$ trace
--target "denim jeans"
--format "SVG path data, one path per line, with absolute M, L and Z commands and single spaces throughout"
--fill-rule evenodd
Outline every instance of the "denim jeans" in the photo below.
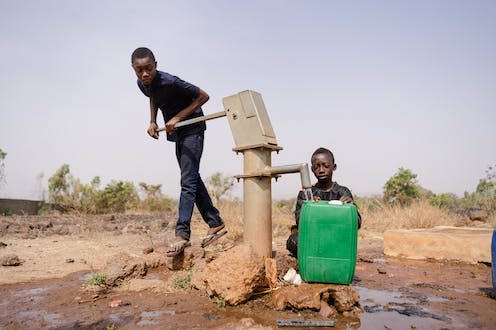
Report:
M 208 225 L 211 228 L 219 226 L 223 223 L 218 211 L 214 206 L 205 185 L 200 176 L 199 171 L 200 161 L 203 150 L 204 137 L 203 133 L 187 135 L 179 138 L 176 142 L 176 156 L 181 172 L 181 190 L 179 204 L 179 215 L 175 230 L 176 235 L 189 240 L 191 233 L 190 225 L 195 203 L 203 219 Z

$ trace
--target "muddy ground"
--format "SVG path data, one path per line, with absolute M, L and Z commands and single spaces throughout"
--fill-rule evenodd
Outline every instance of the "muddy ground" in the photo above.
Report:
M 108 262 L 123 252 L 133 256 L 142 256 L 145 248 L 154 247 L 158 252 L 171 236 L 171 216 L 133 215 L 110 216 L 24 216 L 0 217 L 0 258 L 13 253 L 20 259 L 20 266 L 0 266 L 0 329 L 260 329 L 278 329 L 277 320 L 324 320 L 316 310 L 291 310 L 277 311 L 270 307 L 271 293 L 258 294 L 244 304 L 237 306 L 225 306 L 221 300 L 209 297 L 195 289 L 181 288 L 180 284 L 187 271 L 173 271 L 162 265 L 149 270 L 143 278 L 126 281 L 111 290 L 92 289 L 87 284 Z M 496 301 L 491 296 L 491 267 L 486 264 L 467 264 L 454 261 L 417 261 L 384 257 L 382 250 L 382 235 L 362 231 L 359 236 L 358 259 L 353 286 L 360 295 L 360 304 L 364 310 L 359 319 L 340 316 L 333 319 L 337 329 L 496 329 Z M 228 235 L 206 249 L 213 252 L 227 249 L 234 244 Z M 206 228 L 197 222 L 193 227 L 192 245 L 199 244 L 199 238 Z M 277 253 L 284 253 L 284 237 L 275 237 L 273 246 Z

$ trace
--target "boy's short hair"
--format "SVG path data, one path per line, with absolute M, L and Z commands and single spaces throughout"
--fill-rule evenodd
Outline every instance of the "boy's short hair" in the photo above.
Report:
M 321 154 L 326 154 L 330 156 L 333 162 L 335 162 L 334 156 L 332 152 L 328 149 L 321 147 L 320 147 L 314 151 L 311 157 L 312 159 L 314 155 Z
M 136 49 L 132 52 L 131 60 L 133 63 L 134 59 L 140 58 L 138 59 L 149 57 L 155 62 L 156 61 L 153 53 L 151 50 L 145 47 L 140 47 Z

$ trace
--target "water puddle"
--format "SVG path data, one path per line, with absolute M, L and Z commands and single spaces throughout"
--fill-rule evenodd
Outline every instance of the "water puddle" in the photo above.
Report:
M 162 319 L 161 317 L 164 315 L 167 317 L 168 316 L 172 316 L 176 315 L 175 311 L 173 310 L 162 310 L 158 311 L 147 311 L 141 312 L 140 317 L 140 321 L 136 325 L 143 326 L 160 324 Z
M 360 302 L 363 307 L 365 312 L 361 314 L 360 321 L 363 329 L 378 329 L 386 327 L 393 329 L 404 329 L 408 328 L 427 329 L 433 329 L 445 327 L 452 322 L 449 318 L 443 315 L 434 313 L 425 308 L 425 302 L 441 302 L 449 300 L 441 297 L 414 295 L 408 294 L 408 292 L 392 291 L 385 291 L 370 289 L 364 287 L 356 286 L 355 288 L 360 295 Z

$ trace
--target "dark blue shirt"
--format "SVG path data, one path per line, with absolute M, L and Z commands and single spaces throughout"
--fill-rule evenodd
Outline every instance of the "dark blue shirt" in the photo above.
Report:
M 155 78 L 150 85 L 144 85 L 138 79 L 138 86 L 142 92 L 152 100 L 158 107 L 161 111 L 163 115 L 165 123 L 186 107 L 191 104 L 194 99 L 198 97 L 200 88 L 168 73 L 157 70 Z M 174 141 L 178 138 L 188 135 L 202 132 L 207 128 L 204 121 L 199 123 L 185 126 L 175 130 L 172 134 L 167 134 L 168 141 Z M 200 107 L 185 119 L 184 120 L 204 115 Z

